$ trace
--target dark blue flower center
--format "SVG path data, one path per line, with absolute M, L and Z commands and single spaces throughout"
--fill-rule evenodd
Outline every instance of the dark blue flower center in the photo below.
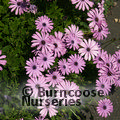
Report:
M 58 79 L 57 78 L 56 74 L 55 76 L 54 74 L 52 78 L 54 79 L 52 80 L 54 80 Z
M 57 43 L 52 44 L 55 46 L 56 49 L 58 47 Z
M 77 66 L 78 64 L 78 62 L 74 62 L 74 65 Z
M 86 50 L 89 52 L 90 50 L 89 46 Z
M 36 66 L 36 65 L 33 65 L 32 69 L 33 68 L 34 71 L 37 67 Z
M 104 105 L 103 108 L 105 110 L 108 108 Z
M 41 42 L 42 45 L 45 45 L 45 41 L 43 39 Z
M 105 64 L 109 67 L 110 66 L 109 63 L 107 63 Z
M 71 43 L 74 44 L 74 40 L 71 40 Z
M 95 19 L 95 20 L 97 23 L 99 19 L 98 18 L 97 16 Z
M 43 60 L 46 61 L 47 61 L 47 57 L 44 57 Z
M 105 87 L 103 83 L 101 86 L 101 88 L 104 88 Z
M 66 67 L 64 64 L 63 66 L 64 70 Z
M 120 63 L 120 59 L 118 59 L 118 63 Z
M 101 26 L 98 30 L 98 32 L 101 32 L 102 31 L 102 27 Z
M 45 28 L 46 24 L 46 23 L 42 23 L 42 24 Z

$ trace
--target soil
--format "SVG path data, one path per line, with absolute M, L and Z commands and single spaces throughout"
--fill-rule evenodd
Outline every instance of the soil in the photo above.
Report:
M 106 39 L 102 41 L 101 42 L 101 47 L 105 50 L 109 52 L 107 53 L 114 54 L 114 52 L 120 49 L 120 1 L 115 1 L 115 4 L 118 4 L 114 6 L 116 7 L 113 7 L 109 13 L 109 14 L 106 19 L 107 19 L 108 26 L 110 33 L 107 38 L 108 39 Z

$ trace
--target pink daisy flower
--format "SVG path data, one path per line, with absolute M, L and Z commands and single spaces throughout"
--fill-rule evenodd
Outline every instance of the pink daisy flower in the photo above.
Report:
M 80 48 L 79 50 L 79 54 L 80 53 L 82 57 L 83 55 L 85 60 L 89 60 L 90 61 L 92 57 L 94 60 L 95 56 L 97 56 L 99 54 L 99 50 L 100 50 L 98 43 L 93 40 L 89 39 L 88 38 L 88 42 L 85 38 L 81 43 L 80 45 L 84 48 Z M 84 57 L 84 55 L 85 55 L 85 56 Z
M 110 30 L 106 27 L 102 27 L 101 23 L 100 22 L 97 24 L 98 28 L 97 30 L 91 29 L 92 34 L 93 32 L 93 37 L 97 39 L 98 40 L 104 40 L 102 39 L 107 38 L 107 35 L 111 33 L 107 30 Z
M 42 117 L 45 117 L 47 114 L 48 112 L 50 117 L 54 116 L 59 112 L 55 109 L 57 108 L 51 104 L 50 98 L 45 98 L 49 100 L 49 105 L 47 101 L 47 103 L 45 102 L 46 100 L 43 102 L 42 106 L 37 107 L 39 110 L 40 108 L 40 113 Z
M 39 97 L 39 91 L 40 87 L 46 89 L 44 90 L 49 90 L 49 84 L 47 84 L 47 82 L 44 76 L 40 76 L 37 78 L 31 78 L 27 80 L 28 84 L 27 82 L 26 86 L 30 86 L 33 90 L 33 92 L 32 96 L 36 98 Z
M 109 67 L 105 66 L 104 66 L 101 68 L 100 69 L 98 72 L 100 73 L 98 74 L 100 77 L 104 77 L 104 79 L 106 79 L 111 85 L 114 84 L 116 79 L 118 79 L 120 72 L 114 65 L 110 64 L 110 66 Z
M 98 104 L 97 111 L 100 117 L 101 116 L 106 118 L 109 114 L 110 115 L 111 112 L 113 112 L 113 106 L 111 101 L 109 101 L 111 100 L 106 98 L 97 102 L 100 104 Z
M 120 50 L 119 50 L 117 51 L 116 51 L 114 55 L 113 55 L 115 59 L 114 64 L 115 65 L 117 65 L 115 66 L 119 68 L 120 71 Z
M 78 99 L 79 99 L 81 98 L 74 95 L 74 94 L 76 90 L 79 90 L 79 86 L 76 85 L 76 83 L 65 80 L 65 81 L 62 82 L 57 85 L 56 84 L 56 89 L 54 89 L 59 91 L 57 94 L 57 98 L 60 99 L 64 99 L 62 103 L 64 105 L 66 105 L 65 100 L 66 98 L 67 100 L 67 105 L 69 105 L 68 101 L 71 99 L 75 101 Z M 64 89 L 65 92 L 60 93 L 60 91 L 63 91 Z M 70 92 L 68 95 L 68 91 L 69 92 L 72 91 L 70 95 Z
M 2 59 L 6 58 L 6 55 L 1 55 L 2 53 L 2 50 L 0 50 L 0 54 L 1 56 L 0 57 L 0 64 L 2 65 L 6 65 L 7 61 L 5 60 L 1 60 Z M 0 71 L 4 70 L 3 69 L 0 65 Z
M 83 11 L 85 11 L 85 7 L 87 10 L 89 10 L 89 5 L 91 8 L 95 4 L 92 2 L 88 0 L 71 0 L 72 4 L 76 4 L 75 8 L 78 8 L 80 10 L 82 9 Z M 77 4 L 76 3 L 77 3 Z
M 91 23 L 89 25 L 90 28 L 95 28 L 99 21 L 105 21 L 105 20 L 104 16 L 103 11 L 99 10 L 96 8 L 91 10 L 86 14 L 90 17 L 86 19 L 89 21 L 91 21 Z M 102 24 L 102 26 L 108 26 L 104 23 L 106 22 L 101 22 Z
M 60 57 L 62 55 L 63 56 L 66 52 L 65 44 L 62 42 L 63 33 L 58 31 L 58 32 L 53 33 L 55 34 L 55 37 L 51 35 L 51 44 L 53 44 L 53 46 L 54 46 L 52 50 L 53 50 L 54 56 L 54 57 L 58 57 L 56 56 Z
M 66 41 L 67 46 L 70 50 L 72 47 L 74 51 L 79 49 L 79 44 L 80 44 L 82 40 L 81 40 L 78 38 L 74 36 L 74 38 L 70 33 L 68 36 L 67 34 Z
M 104 57 L 106 56 L 107 52 L 103 50 L 100 50 L 98 55 L 93 59 L 94 62 L 92 63 L 95 63 L 97 68 L 101 68 L 104 64 L 105 65 Z M 96 65 L 96 63 L 97 63 L 97 64 Z
M 43 68 L 40 67 L 35 57 L 33 57 L 33 61 L 30 57 L 28 62 L 27 60 L 26 62 L 27 66 L 25 66 L 27 73 L 25 74 L 29 74 L 29 77 L 36 77 L 34 78 L 41 76 L 42 75 L 41 71 L 43 71 Z
M 111 91 L 110 88 L 111 90 L 111 85 L 110 84 L 107 80 L 102 77 L 100 77 L 99 80 L 96 80 L 96 87 L 97 91 L 102 90 L 104 91 L 104 95 L 109 95 L 107 94 Z
M 30 3 L 29 4 L 29 0 L 24 1 L 22 0 L 10 0 L 9 4 L 13 4 L 8 7 L 13 9 L 11 9 L 11 12 L 13 12 L 16 8 L 15 15 L 19 14 L 20 15 L 24 13 L 25 12 L 27 12 L 28 8 L 27 7 Z
M 102 11 L 104 11 L 104 4 L 105 0 L 102 0 L 101 3 L 98 3 L 98 8 Z
M 47 82 L 51 82 L 48 84 L 53 86 L 51 87 L 55 87 L 55 85 L 61 82 L 62 82 L 65 77 L 60 75 L 60 73 L 56 71 L 56 72 L 51 73 L 53 74 L 47 74 L 46 77 L 47 75 L 46 80 Z
M 34 43 L 30 46 L 32 47 L 36 47 L 37 45 L 37 49 L 41 51 L 42 53 L 53 52 L 51 50 L 54 46 L 51 44 L 50 37 L 48 33 L 44 34 L 46 33 L 41 33 L 41 36 L 37 31 L 35 35 L 34 33 L 32 37 L 36 40 L 33 40 L 30 42 Z
M 67 74 L 68 76 L 70 72 L 70 69 L 69 64 L 64 58 L 63 60 L 59 60 L 58 65 L 59 69 L 63 75 Z
M 38 54 L 39 56 L 38 55 L 37 60 L 40 66 L 43 67 L 44 70 L 50 68 L 50 64 L 52 66 L 55 61 L 54 62 L 54 58 L 52 54 L 48 53 L 46 54 Z
M 38 29 L 40 31 L 41 29 L 41 32 L 51 32 L 51 31 L 53 28 L 53 24 L 51 20 L 50 21 L 50 17 L 49 19 L 46 15 L 42 16 L 37 18 L 39 19 L 35 20 L 35 24 L 37 28 L 35 29 Z
M 108 67 L 112 64 L 114 63 L 115 59 L 111 54 L 106 54 L 103 58 L 103 60 L 105 64 L 104 66 L 108 66 Z
M 79 31 L 79 27 L 75 25 L 72 24 L 71 26 L 68 26 L 68 28 L 65 28 L 65 31 L 67 35 L 71 34 L 74 38 L 75 36 L 81 40 L 83 39 L 83 33 L 80 29 Z
M 28 11 L 29 12 L 36 14 L 37 12 L 37 6 L 35 5 L 31 5 L 31 3 Z
M 69 62 L 70 69 L 72 72 L 72 73 L 76 72 L 75 73 L 79 74 L 79 70 L 81 73 L 83 69 L 84 70 L 85 65 L 85 61 L 83 59 L 80 55 L 78 55 L 74 54 L 76 55 L 71 55 L 68 59 L 68 64 Z

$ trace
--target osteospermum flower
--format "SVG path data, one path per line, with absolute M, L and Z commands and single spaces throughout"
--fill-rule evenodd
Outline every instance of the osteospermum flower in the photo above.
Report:
M 68 76 L 70 72 L 70 69 L 69 64 L 64 58 L 63 60 L 59 60 L 58 65 L 59 69 L 63 75 L 67 74 Z
M 111 33 L 107 30 L 110 30 L 106 27 L 102 27 L 100 22 L 99 24 L 98 22 L 98 24 L 97 27 L 98 25 L 97 29 L 91 29 L 92 34 L 93 32 L 93 37 L 97 39 L 95 40 L 104 40 L 102 39 L 107 38 L 107 35 Z
M 91 8 L 95 4 L 92 2 L 88 0 L 71 0 L 72 1 L 72 4 L 76 4 L 75 8 L 78 8 L 80 10 L 82 9 L 83 11 L 85 11 L 85 7 L 86 9 L 89 10 L 89 5 Z M 77 3 L 77 4 L 76 3 Z
M 104 66 L 101 68 L 100 69 L 98 72 L 100 73 L 98 74 L 100 77 L 104 77 L 104 79 L 106 79 L 111 85 L 114 84 L 116 79 L 118 79 L 120 73 L 119 69 L 118 69 L 112 64 L 110 64 L 109 68 L 108 66 Z
M 110 115 L 111 112 L 113 112 L 113 106 L 111 101 L 109 101 L 111 100 L 106 98 L 97 102 L 100 104 L 98 104 L 97 111 L 100 117 L 101 116 L 106 118 L 109 114 Z
M 105 62 L 104 59 L 107 53 L 106 51 L 102 50 L 100 50 L 98 55 L 93 59 L 94 62 L 92 63 L 96 63 L 96 67 L 99 68 L 101 68 L 104 64 L 105 66 Z
M 46 77 L 47 75 L 46 80 L 47 82 L 51 82 L 48 84 L 53 86 L 51 87 L 55 87 L 55 85 L 61 82 L 62 82 L 65 77 L 60 75 L 60 73 L 56 71 L 56 72 L 51 73 L 53 74 L 47 74 Z
M 96 80 L 96 87 L 97 91 L 102 90 L 104 91 L 104 95 L 108 95 L 109 91 L 110 93 L 111 86 L 109 82 L 105 79 L 102 77 L 100 77 L 99 80 Z
M 37 12 L 37 6 L 35 5 L 30 4 L 30 6 L 28 10 L 28 12 L 30 12 L 36 14 Z
M 61 32 L 55 32 L 54 35 L 55 33 L 55 37 L 51 35 L 51 43 L 54 47 L 52 49 L 54 56 L 54 57 L 58 57 L 56 56 L 60 57 L 62 55 L 63 56 L 66 52 L 65 44 L 62 42 L 63 33 Z
M 33 91 L 32 96 L 36 97 L 35 98 L 43 96 L 41 95 L 43 94 L 39 94 L 39 90 L 40 90 L 44 88 L 44 90 L 49 90 L 49 84 L 47 84 L 47 82 L 44 76 L 40 76 L 37 78 L 31 78 L 27 80 L 28 84 L 27 82 L 26 86 L 30 86 L 31 87 Z M 39 96 L 40 95 L 42 96 Z
M 50 68 L 50 65 L 54 65 L 52 64 L 56 61 L 54 61 L 54 56 L 53 58 L 52 54 L 48 53 L 46 54 L 38 54 L 39 56 L 38 55 L 37 60 L 38 62 L 41 68 L 42 66 L 44 70 Z
M 102 0 L 101 3 L 98 3 L 98 8 L 102 11 L 104 11 L 104 4 L 105 0 Z
M 115 66 L 119 68 L 120 71 L 120 50 L 118 51 L 116 51 L 114 55 L 113 55 L 115 59 L 114 64 Z
M 102 21 L 102 27 L 103 26 L 107 26 L 108 25 L 104 22 L 103 21 L 105 21 L 105 20 L 104 16 L 103 11 L 100 10 L 100 11 L 96 8 L 91 10 L 86 14 L 90 17 L 86 19 L 89 21 L 91 21 L 91 23 L 89 25 L 90 28 L 95 28 L 99 21 Z
M 36 77 L 34 78 L 41 76 L 42 75 L 41 71 L 43 71 L 43 68 L 40 67 L 35 57 L 33 57 L 33 61 L 30 57 L 28 62 L 27 60 L 26 62 L 27 66 L 25 66 L 27 73 L 25 74 L 29 74 L 29 77 Z
M 110 54 L 106 54 L 103 58 L 104 63 L 106 63 L 103 65 L 108 67 L 112 64 L 114 64 L 115 60 L 115 58 Z
M 57 111 L 55 106 L 51 104 L 50 98 L 46 98 L 43 103 L 42 106 L 37 107 L 39 110 L 40 108 L 40 114 L 43 118 L 44 117 L 47 115 L 48 112 L 50 117 L 54 116 L 59 112 Z M 47 99 L 47 103 L 46 101 Z
M 20 15 L 24 13 L 25 12 L 27 12 L 28 8 L 27 7 L 30 3 L 29 4 L 29 0 L 24 1 L 22 0 L 10 0 L 9 4 L 13 4 L 8 7 L 13 9 L 11 9 L 11 12 L 13 12 L 16 8 L 15 15 L 19 14 Z
M 80 29 L 79 31 L 79 27 L 75 25 L 72 24 L 71 26 L 68 26 L 68 28 L 65 28 L 65 31 L 67 35 L 71 34 L 74 38 L 75 36 L 81 40 L 83 37 L 83 33 Z
M 30 46 L 32 47 L 36 47 L 37 45 L 37 50 L 39 50 L 43 53 L 52 52 L 51 49 L 54 47 L 51 43 L 49 34 L 47 32 L 46 34 L 44 33 L 39 34 L 37 31 L 35 35 L 34 33 L 32 37 L 36 40 L 33 40 L 30 42 L 34 43 Z
M 53 28 L 53 24 L 51 20 L 50 21 L 50 17 L 49 19 L 46 15 L 42 16 L 37 18 L 39 19 L 35 20 L 35 24 L 37 28 L 35 29 L 38 29 L 40 31 L 41 30 L 43 32 L 51 32 L 51 31 Z
M 78 74 L 79 74 L 79 70 L 81 73 L 83 69 L 84 70 L 85 65 L 85 61 L 83 59 L 80 55 L 78 55 L 74 54 L 76 55 L 71 55 L 68 59 L 68 64 L 69 62 L 70 69 L 72 72 L 73 73 L 74 72 Z
M 100 47 L 99 49 L 98 42 L 97 44 L 94 40 L 88 39 L 88 42 L 85 38 L 81 43 L 80 45 L 84 48 L 80 48 L 79 50 L 79 54 L 80 53 L 82 57 L 83 55 L 85 60 L 89 60 L 90 62 L 92 56 L 93 60 L 95 57 L 96 56 L 99 54 Z M 84 55 L 85 55 L 85 56 L 84 57 Z
M 70 33 L 68 36 L 67 34 L 66 41 L 67 46 L 69 49 L 73 48 L 73 50 L 78 50 L 79 48 L 79 44 L 80 44 L 82 40 L 81 40 L 78 38 L 74 36 L 74 38 Z
M 7 61 L 5 60 L 1 60 L 2 59 L 6 58 L 6 55 L 1 55 L 3 56 L 0 56 L 0 63 L 2 65 L 6 65 Z M 3 69 L 0 65 L 0 71 L 4 70 Z M 2 50 L 0 50 L 0 55 L 2 54 Z
M 73 94 L 77 91 L 80 91 L 79 86 L 76 85 L 76 83 L 65 80 L 66 81 L 61 82 L 57 85 L 56 86 L 55 90 L 60 91 L 58 92 L 57 93 L 57 98 L 60 99 L 64 99 L 62 103 L 62 104 L 67 106 L 68 104 L 69 106 L 69 102 L 68 102 L 71 98 L 73 101 L 77 101 L 75 100 L 80 99 L 79 92 L 77 93 L 75 94 L 77 95 Z M 65 99 L 67 99 L 67 102 L 65 102 Z M 71 93 L 69 92 L 72 91 Z

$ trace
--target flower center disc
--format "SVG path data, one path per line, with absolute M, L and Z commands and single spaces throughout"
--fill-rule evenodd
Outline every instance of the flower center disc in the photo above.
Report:
M 56 49 L 58 46 L 55 42 L 54 45 Z
M 74 44 L 74 40 L 72 40 L 71 43 Z
M 120 59 L 119 58 L 118 63 L 120 63 Z
M 90 50 L 89 46 L 86 50 L 89 52 Z
M 43 39 L 41 42 L 42 45 L 45 45 L 45 41 Z
M 37 68 L 36 65 L 33 65 L 32 69 L 33 68 L 35 70 Z
M 43 60 L 46 61 L 47 61 L 47 57 L 44 57 Z
M 42 24 L 45 28 L 46 24 L 46 23 L 42 23 Z
M 74 65 L 77 66 L 78 64 L 78 62 L 74 62 Z
M 104 84 L 103 85 L 102 83 L 101 88 L 104 88 Z
M 63 66 L 64 70 L 66 67 L 64 64 Z
M 57 79 L 57 78 L 54 74 L 52 78 L 55 80 Z
M 103 108 L 105 111 L 107 107 L 104 105 Z

